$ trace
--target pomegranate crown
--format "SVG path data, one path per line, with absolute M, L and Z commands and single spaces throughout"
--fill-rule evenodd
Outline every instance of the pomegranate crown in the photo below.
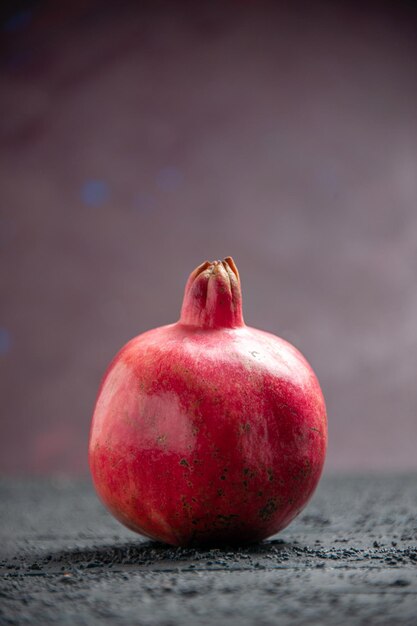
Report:
M 207 329 L 226 328 L 234 328 L 244 326 L 242 311 L 242 300 L 239 274 L 236 265 L 231 257 L 226 257 L 223 261 L 217 260 L 212 262 L 206 261 L 196 268 L 190 275 L 186 285 L 180 319 L 180 323 Z

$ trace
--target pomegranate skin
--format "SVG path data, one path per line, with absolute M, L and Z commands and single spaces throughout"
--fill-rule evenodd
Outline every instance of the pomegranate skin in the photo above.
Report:
M 241 312 L 240 281 L 234 262 L 229 258 L 222 262 L 206 263 L 195 270 L 188 280 L 180 322 L 143 333 L 130 341 L 110 364 L 99 391 L 90 434 L 89 461 L 95 487 L 103 502 L 116 518 L 132 530 L 156 540 L 179 546 L 217 544 L 239 544 L 261 540 L 286 527 L 308 502 L 318 483 L 324 463 L 327 443 L 327 421 L 324 399 L 315 374 L 300 352 L 287 342 L 269 333 L 245 326 Z

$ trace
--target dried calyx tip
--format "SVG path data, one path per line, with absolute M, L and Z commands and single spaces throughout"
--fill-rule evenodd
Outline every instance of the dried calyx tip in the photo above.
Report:
M 187 282 L 181 314 L 181 323 L 210 328 L 228 327 L 230 328 L 244 325 L 242 313 L 240 283 L 239 274 L 232 257 L 228 256 L 222 260 L 205 261 L 192 272 Z
M 233 257 L 228 256 L 223 259 L 223 261 L 219 260 L 209 261 L 208 260 L 204 262 L 199 266 L 198 266 L 194 272 L 194 277 L 196 277 L 203 272 L 207 270 L 214 270 L 214 268 L 221 265 L 227 270 L 228 268 L 233 272 L 237 279 L 239 279 L 239 276 L 237 268 L 232 258 Z
M 234 262 L 232 257 L 229 256 L 224 259 L 223 263 L 226 263 L 235 275 L 238 280 L 239 280 L 239 274 L 236 266 Z

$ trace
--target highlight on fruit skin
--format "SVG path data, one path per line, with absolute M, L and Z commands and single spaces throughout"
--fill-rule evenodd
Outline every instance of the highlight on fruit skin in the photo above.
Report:
M 286 341 L 267 332 L 246 326 L 243 318 L 241 288 L 238 270 L 232 258 L 227 256 L 223 261 L 204 262 L 192 272 L 187 282 L 179 321 L 138 335 L 122 348 L 109 366 L 99 390 L 90 432 L 89 461 L 94 485 L 102 501 L 118 520 L 134 531 L 153 539 L 177 546 L 231 544 L 240 544 L 262 540 L 280 531 L 306 506 L 320 479 L 327 447 L 327 420 L 324 398 L 313 370 L 298 350 Z

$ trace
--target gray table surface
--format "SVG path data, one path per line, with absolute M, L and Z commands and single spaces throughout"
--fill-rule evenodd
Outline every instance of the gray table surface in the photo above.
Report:
M 417 625 L 417 475 L 398 476 L 324 477 L 314 498 L 305 511 L 281 534 L 264 543 L 240 549 L 216 549 L 210 550 L 176 549 L 147 541 L 123 528 L 101 507 L 89 483 L 64 480 L 0 480 L 0 624 L 121 624 L 125 625 L 230 624 L 248 625 L 351 624 Z

